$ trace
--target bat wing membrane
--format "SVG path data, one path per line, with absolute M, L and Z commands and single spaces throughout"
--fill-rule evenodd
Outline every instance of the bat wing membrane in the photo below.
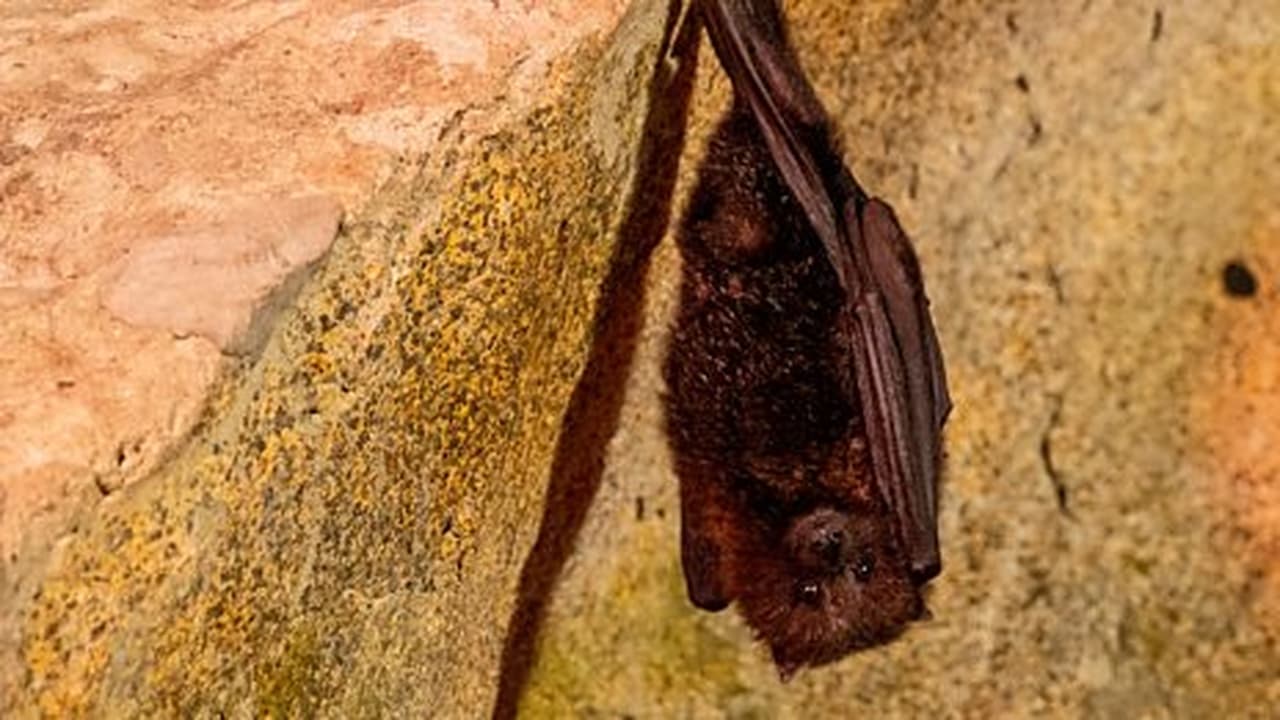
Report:
M 727 581 L 724 559 L 732 525 L 724 520 L 724 516 L 732 516 L 735 510 L 714 479 L 717 470 L 703 462 L 680 459 L 677 468 L 680 477 L 681 529 L 681 560 L 688 598 L 696 607 L 713 612 L 724 609 L 733 599 Z
M 855 227 L 866 248 L 871 285 L 876 288 L 856 303 L 857 329 L 862 341 L 855 344 L 864 356 L 859 368 L 859 395 L 864 408 L 877 485 L 898 521 L 913 573 L 921 582 L 935 576 L 941 570 L 937 531 L 937 479 L 941 456 L 941 430 L 951 408 L 941 355 L 914 253 L 887 205 L 873 198 L 865 205 L 860 218 L 849 217 L 849 227 Z

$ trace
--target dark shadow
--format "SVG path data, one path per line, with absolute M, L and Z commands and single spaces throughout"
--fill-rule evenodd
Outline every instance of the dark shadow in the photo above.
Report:
M 636 177 L 609 270 L 601 288 L 588 360 L 563 417 L 537 538 L 523 566 L 504 645 L 493 718 L 503 720 L 514 717 L 536 653 L 538 634 L 550 596 L 568 559 L 602 479 L 607 444 L 617 428 L 625 386 L 643 322 L 645 280 L 651 255 L 668 226 L 696 61 L 698 24 L 686 21 L 679 29 L 681 0 L 671 0 L 662 42 L 657 65 L 648 87 L 649 103 L 637 160 Z M 676 61 L 674 72 L 668 68 L 669 58 Z

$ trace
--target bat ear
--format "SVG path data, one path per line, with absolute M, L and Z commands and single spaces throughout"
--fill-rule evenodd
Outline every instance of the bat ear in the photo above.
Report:
M 727 523 L 714 521 L 716 517 L 736 517 L 738 508 L 733 505 L 733 500 L 717 489 L 715 471 L 705 463 L 677 460 L 677 471 L 680 478 L 681 540 L 681 562 L 689 600 L 698 608 L 712 612 L 722 611 L 735 598 L 727 582 L 726 563 L 731 560 L 733 530 Z

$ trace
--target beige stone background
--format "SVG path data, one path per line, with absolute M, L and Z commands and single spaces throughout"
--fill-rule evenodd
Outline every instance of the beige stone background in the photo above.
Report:
M 529 717 L 845 717 L 861 715 L 1268 717 L 1280 703 L 1280 288 L 1280 6 L 1268 1 L 790 0 L 785 4 L 807 66 L 845 136 L 854 173 L 896 206 L 924 262 L 955 395 L 943 505 L 944 572 L 930 595 L 935 619 L 893 644 L 780 684 L 736 618 L 695 612 L 682 597 L 673 484 L 661 431 L 658 371 L 679 265 L 670 242 L 660 245 L 643 287 L 645 243 L 663 221 L 661 187 L 678 143 L 679 65 L 663 60 L 680 4 L 657 0 L 119 3 L 5 3 L 0 12 L 0 716 L 486 716 L 497 697 Z M 701 54 L 676 209 L 727 89 L 711 54 Z M 1243 261 L 1259 280 L 1255 297 L 1227 297 L 1221 269 Z M 524 636 L 529 685 L 511 684 L 514 636 Z M 561 559 L 567 561 L 536 636 L 531 621 Z

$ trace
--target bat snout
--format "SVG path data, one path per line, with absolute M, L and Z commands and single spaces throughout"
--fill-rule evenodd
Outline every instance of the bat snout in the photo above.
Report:
M 813 543 L 813 549 L 815 553 L 831 570 L 843 565 L 845 550 L 847 543 L 843 533 L 838 529 L 833 529 L 815 539 Z
M 810 571 L 832 574 L 840 572 L 849 562 L 852 554 L 853 537 L 850 518 L 847 514 L 831 509 L 824 508 L 811 512 L 795 521 L 787 534 L 786 542 L 789 552 L 800 565 Z

